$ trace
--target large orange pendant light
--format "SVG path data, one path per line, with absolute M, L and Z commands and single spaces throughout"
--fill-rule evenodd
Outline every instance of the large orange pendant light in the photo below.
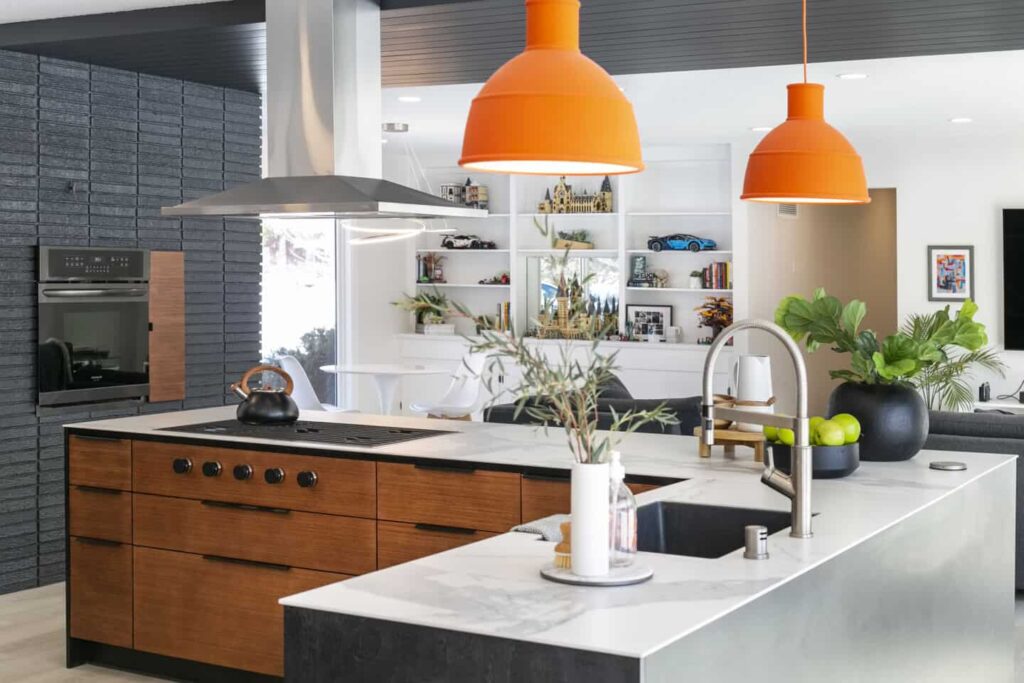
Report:
M 597 175 L 634 173 L 643 169 L 639 137 L 632 105 L 606 71 L 579 51 L 579 0 L 526 0 L 526 49 L 493 74 L 472 102 L 465 130 L 460 165 L 472 170 L 519 174 L 570 175 Z
M 824 85 L 807 82 L 807 4 L 803 1 L 803 83 L 788 84 L 788 113 L 787 120 L 767 134 L 751 154 L 748 163 L 741 199 L 768 203 L 825 204 L 864 204 L 870 202 L 862 160 L 848 140 L 824 120 Z

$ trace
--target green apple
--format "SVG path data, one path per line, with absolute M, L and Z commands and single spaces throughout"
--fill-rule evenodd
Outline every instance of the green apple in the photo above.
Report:
M 773 442 L 778 441 L 778 428 L 773 426 L 764 426 L 763 431 L 764 435 L 768 441 Z
M 814 416 L 809 419 L 809 433 L 813 435 L 815 433 L 818 426 L 827 419 L 820 416 Z
M 795 435 L 794 431 L 790 429 L 783 428 L 778 430 L 778 436 L 780 441 L 784 444 L 789 446 L 793 446 L 795 442 Z
M 839 423 L 832 420 L 827 420 L 819 424 L 816 431 L 816 434 L 820 443 L 825 446 L 842 446 L 845 442 L 846 434 L 843 426 Z
M 841 413 L 832 417 L 831 421 L 838 423 L 843 427 L 845 435 L 844 443 L 849 444 L 856 443 L 861 433 L 861 426 L 857 418 L 850 414 L 846 413 Z

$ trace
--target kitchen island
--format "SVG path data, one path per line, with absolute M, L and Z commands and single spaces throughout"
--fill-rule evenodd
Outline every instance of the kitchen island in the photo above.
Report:
M 120 490 L 133 498 L 126 524 L 136 532 L 106 546 L 84 543 L 87 550 L 125 556 L 129 590 L 108 603 L 76 598 L 75 574 L 90 567 L 75 559 L 75 538 L 92 538 L 75 525 L 75 501 L 70 502 L 69 663 L 93 660 L 219 681 L 226 673 L 274 678 L 282 674 L 279 599 L 285 606 L 284 677 L 296 681 L 531 681 L 824 680 L 1013 680 L 1013 542 L 1014 459 L 1002 455 L 956 454 L 968 466 L 965 472 L 930 471 L 928 463 L 949 455 L 925 452 L 905 463 L 866 463 L 848 479 L 814 482 L 815 538 L 798 541 L 781 529 L 769 538 L 769 560 L 744 560 L 741 549 L 713 559 L 641 552 L 656 574 L 650 583 L 618 589 L 588 589 L 548 583 L 537 572 L 552 556 L 552 545 L 531 534 L 503 533 L 511 526 L 566 507 L 568 458 L 560 436 L 523 427 L 349 414 L 303 414 L 303 420 L 340 425 L 436 430 L 446 433 L 373 447 L 169 429 L 230 419 L 231 408 L 107 420 L 69 426 L 67 437 L 128 446 L 128 478 Z M 625 439 L 622 456 L 643 505 L 660 501 L 787 513 L 788 501 L 759 483 L 759 465 L 744 459 L 698 458 L 695 438 L 636 434 Z M 98 609 L 109 626 L 111 610 L 125 617 L 117 644 L 95 640 L 104 633 L 75 631 L 76 608 L 81 616 Z M 203 473 L 213 461 L 228 474 L 241 464 L 256 464 L 257 476 L 242 480 Z M 70 457 L 71 498 L 90 493 Z M 221 642 L 207 633 L 181 634 L 196 618 L 211 623 Z M 245 636 L 236 643 L 225 629 L 244 616 Z M 160 607 L 148 625 L 146 598 Z M 283 480 L 275 484 L 264 470 L 282 469 Z M 299 477 L 315 470 L 314 485 L 303 487 Z M 259 607 L 239 608 L 258 593 Z

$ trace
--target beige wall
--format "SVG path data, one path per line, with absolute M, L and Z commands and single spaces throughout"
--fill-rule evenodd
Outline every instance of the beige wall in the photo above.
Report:
M 896 217 L 896 189 L 872 189 L 872 203 L 862 206 L 824 206 L 802 205 L 796 218 L 778 217 L 775 205 L 749 204 L 749 250 L 751 269 L 749 307 L 750 317 L 773 319 L 775 307 L 784 296 L 797 294 L 809 297 L 819 285 L 843 301 L 856 298 L 866 301 L 868 312 L 862 328 L 875 330 L 882 337 L 897 328 Z M 827 371 L 848 367 L 848 359 L 823 348 L 813 354 L 804 353 L 808 368 L 809 408 L 812 414 L 824 414 L 828 397 L 834 385 Z M 790 362 L 782 348 L 767 338 L 751 336 L 750 351 L 772 355 L 775 390 L 781 410 L 792 411 L 795 391 Z

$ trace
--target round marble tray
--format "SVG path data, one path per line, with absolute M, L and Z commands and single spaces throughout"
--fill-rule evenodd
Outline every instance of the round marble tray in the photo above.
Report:
M 628 567 L 612 568 L 607 575 L 596 577 L 584 577 L 575 575 L 571 569 L 557 568 L 553 565 L 544 566 L 540 571 L 541 577 L 554 582 L 582 586 L 605 587 L 626 586 L 644 582 L 652 578 L 654 573 L 650 567 L 640 564 L 635 564 Z

